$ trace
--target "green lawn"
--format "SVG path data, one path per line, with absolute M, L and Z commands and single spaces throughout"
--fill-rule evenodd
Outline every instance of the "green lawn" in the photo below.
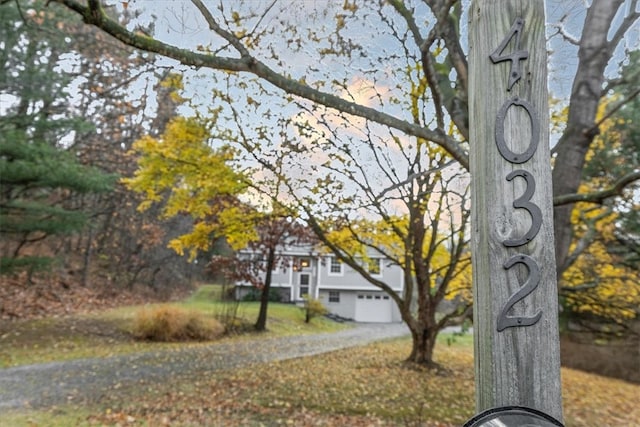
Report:
M 180 343 L 158 343 L 135 341 L 129 333 L 134 318 L 137 312 L 151 306 L 130 306 L 88 315 L 0 323 L 0 368 L 14 366 L 91 357 L 103 357 L 145 351 L 165 349 L 174 349 L 185 345 Z M 266 336 L 276 336 L 328 332 L 348 327 L 325 318 L 315 318 L 308 324 L 304 322 L 304 315 L 301 309 L 291 304 L 270 303 L 269 307 Z M 214 317 L 233 311 L 235 303 L 220 301 L 221 286 L 213 285 L 204 285 L 184 301 L 173 303 L 173 305 Z M 254 302 L 241 302 L 237 306 L 238 323 L 244 325 L 246 330 L 256 321 L 260 303 Z M 242 339 L 254 335 L 250 334 L 226 336 L 221 340 Z M 192 343 L 188 345 L 205 345 L 208 343 Z

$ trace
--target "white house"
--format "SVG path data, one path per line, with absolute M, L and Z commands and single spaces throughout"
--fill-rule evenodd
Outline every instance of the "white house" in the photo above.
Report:
M 330 312 L 345 318 L 360 322 L 400 322 L 401 318 L 398 308 L 390 296 L 364 279 L 361 275 L 332 255 L 317 252 L 311 244 L 302 246 L 286 246 L 279 254 L 287 258 L 287 265 L 277 267 L 272 273 L 271 289 L 280 292 L 282 301 L 289 302 L 298 302 L 303 300 L 303 296 L 308 294 L 321 301 Z M 392 287 L 395 292 L 403 292 L 403 271 L 397 264 L 393 264 L 385 257 L 371 253 L 367 267 L 372 274 Z M 251 290 L 251 285 L 246 283 L 237 283 L 236 288 L 236 296 L 240 298 Z

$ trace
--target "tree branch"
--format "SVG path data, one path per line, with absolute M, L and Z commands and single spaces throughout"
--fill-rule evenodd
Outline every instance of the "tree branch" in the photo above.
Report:
M 586 225 L 588 227 L 585 233 L 578 239 L 572 252 L 570 252 L 567 256 L 563 266 L 561 266 L 561 271 L 566 271 L 593 242 L 597 231 L 596 228 L 596 223 L 611 214 L 610 209 L 604 209 L 606 210 L 593 218 L 590 219 L 586 218 L 581 212 L 581 219 Z
M 594 282 L 591 282 L 576 286 L 564 286 L 560 287 L 560 292 L 574 293 L 591 289 L 598 287 L 598 283 Z
M 626 16 L 614 34 L 609 42 L 609 46 L 611 46 L 611 49 L 615 49 L 618 44 L 632 25 L 640 18 L 640 12 L 635 10 L 637 6 L 638 0 L 632 0 L 629 9 L 630 13 Z
M 200 12 L 209 26 L 209 28 L 224 39 L 240 53 L 241 57 L 246 58 L 251 56 L 249 52 L 238 38 L 229 32 L 220 27 L 207 7 L 203 4 L 201 0 L 190 0 Z
M 409 175 L 406 179 L 391 186 L 385 189 L 376 196 L 376 199 L 380 199 L 388 192 L 401 187 L 416 179 L 422 178 L 430 174 L 441 170 L 453 164 L 453 161 L 449 161 L 439 166 L 423 171 L 414 173 Z
M 634 91 L 627 97 L 621 101 L 598 121 L 590 128 L 584 131 L 586 134 L 599 133 L 599 128 L 603 123 L 617 112 L 621 108 L 640 94 L 640 88 L 638 88 Z
M 554 206 L 560 206 L 579 202 L 583 202 L 601 204 L 607 199 L 621 195 L 625 187 L 640 179 L 640 170 L 637 170 L 621 177 L 611 188 L 586 194 L 568 194 L 554 197 L 553 202 Z
M 358 116 L 401 131 L 409 135 L 431 141 L 442 147 L 468 171 L 469 165 L 468 154 L 459 142 L 440 130 L 431 130 L 422 126 L 408 122 L 391 115 L 344 99 L 332 94 L 323 92 L 276 72 L 252 56 L 243 56 L 239 58 L 229 58 L 195 52 L 168 44 L 153 38 L 131 32 L 104 14 L 101 8 L 88 7 L 75 0 L 52 0 L 65 6 L 81 15 L 84 21 L 101 29 L 127 45 L 146 51 L 156 53 L 174 59 L 187 66 L 199 67 L 236 72 L 245 72 L 254 74 L 285 92 L 351 115 Z M 98 0 L 93 0 L 90 4 L 99 4 Z
M 413 36 L 415 44 L 419 47 L 421 54 L 422 68 L 432 94 L 437 125 L 439 129 L 444 129 L 444 119 L 442 103 L 442 95 L 439 88 L 437 74 L 433 63 L 435 59 L 429 50 L 435 38 L 435 31 L 432 31 L 433 36 L 426 40 L 422 36 L 412 14 L 400 0 L 391 0 L 390 3 L 393 7 L 405 20 Z
M 566 14 L 560 19 L 558 24 L 553 23 L 549 23 L 548 26 L 557 30 L 557 32 L 549 37 L 551 38 L 556 35 L 560 35 L 564 40 L 573 45 L 577 46 L 581 45 L 579 39 L 573 36 L 566 31 L 565 26 L 565 22 L 568 17 L 568 14 Z

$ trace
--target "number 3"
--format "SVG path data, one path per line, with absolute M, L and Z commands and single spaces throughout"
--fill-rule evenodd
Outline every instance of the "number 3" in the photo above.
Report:
M 524 209 L 528 211 L 531 217 L 532 221 L 531 227 L 525 235 L 518 239 L 510 239 L 503 241 L 503 245 L 509 247 L 515 247 L 523 245 L 532 240 L 538 233 L 541 227 L 542 221 L 542 213 L 539 207 L 530 201 L 535 191 L 536 185 L 534 176 L 527 171 L 521 169 L 510 172 L 506 177 L 507 181 L 512 181 L 515 177 L 520 176 L 526 181 L 526 189 L 523 195 L 512 202 L 515 209 Z

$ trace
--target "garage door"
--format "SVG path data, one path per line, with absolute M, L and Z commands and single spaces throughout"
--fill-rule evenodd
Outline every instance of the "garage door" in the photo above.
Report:
M 356 298 L 355 311 L 355 320 L 359 322 L 375 322 L 384 323 L 392 321 L 392 301 L 388 295 L 380 293 L 359 293 Z

